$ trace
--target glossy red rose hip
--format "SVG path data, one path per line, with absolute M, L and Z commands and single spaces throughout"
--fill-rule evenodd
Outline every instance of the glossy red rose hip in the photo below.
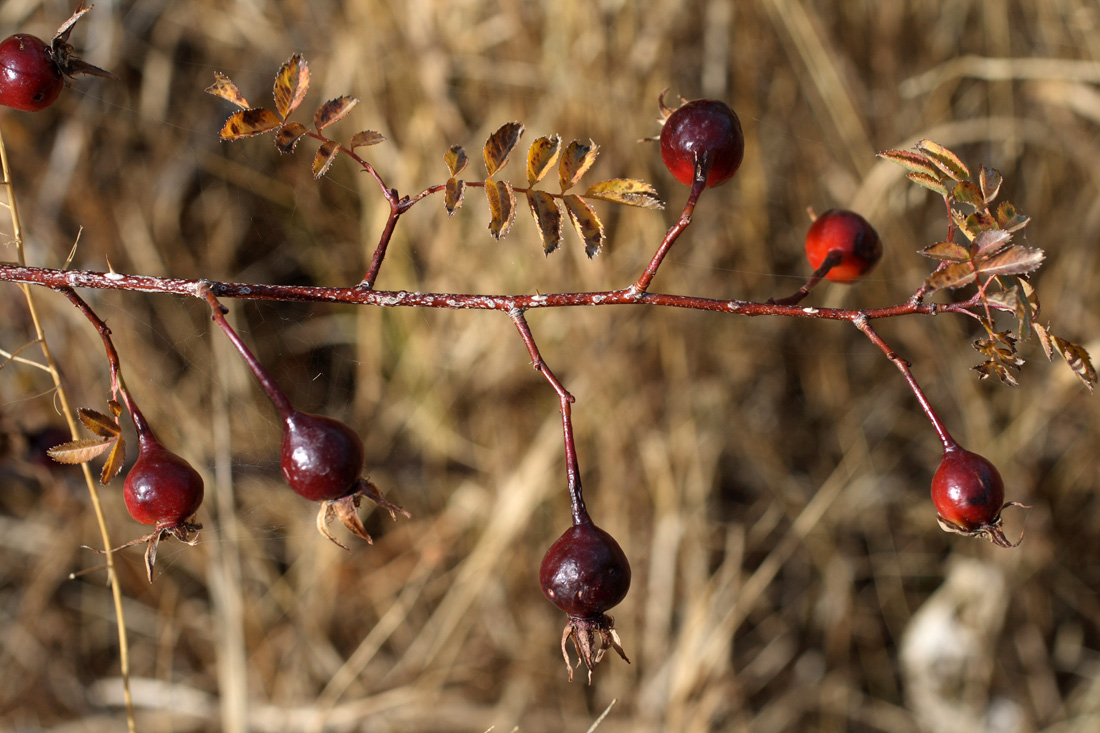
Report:
M 285 417 L 282 447 L 281 468 L 285 479 L 292 489 L 305 498 L 316 501 L 334 500 L 345 496 L 355 490 L 364 468 L 365 452 L 362 440 L 349 426 L 332 418 L 295 411 Z
M 32 35 L 21 33 L 7 38 L 0 43 L 0 104 L 24 111 L 39 111 L 48 107 L 57 99 L 64 85 L 62 73 L 53 56 L 50 47 L 42 40 Z
M 631 572 L 625 553 L 611 535 L 589 522 L 570 527 L 546 552 L 541 564 L 539 577 L 542 590 L 551 602 L 572 617 L 587 618 L 599 616 L 622 601 L 630 588 Z
M 665 122 L 660 135 L 660 141 L 662 160 L 672 175 L 683 184 L 692 186 L 697 158 L 704 153 L 710 153 L 710 166 L 706 186 L 713 187 L 721 184 L 730 179 L 738 170 L 743 160 L 745 142 L 740 122 L 735 112 L 727 105 L 720 101 L 703 99 L 688 102 L 671 113 Z
M 815 271 L 822 267 L 828 257 L 832 256 L 833 264 L 824 277 L 831 281 L 841 283 L 852 283 L 867 273 L 880 261 L 883 251 L 881 240 L 872 226 L 858 213 L 841 209 L 831 209 L 818 216 L 808 230 L 805 241 L 805 254 L 810 265 Z
M 1001 526 L 1001 512 L 1008 506 L 1028 507 L 1017 502 L 1004 502 L 1004 483 L 997 469 L 984 457 L 955 445 L 946 449 L 932 480 L 931 494 L 941 528 L 946 531 L 967 536 L 985 537 L 1000 547 L 1013 547 L 1018 544 L 1007 541 Z
M 124 498 L 127 509 L 133 519 L 143 524 L 166 528 L 183 525 L 197 512 L 203 500 L 204 490 L 202 478 L 194 468 L 182 458 L 164 448 L 156 439 L 148 435 L 139 437 L 139 456 L 125 479 Z

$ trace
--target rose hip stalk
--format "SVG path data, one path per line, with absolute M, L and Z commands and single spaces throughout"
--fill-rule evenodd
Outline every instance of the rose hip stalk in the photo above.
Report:
M 293 408 L 289 400 L 225 319 L 224 310 L 208 287 L 200 286 L 198 294 L 206 299 L 211 307 L 213 318 L 241 354 L 281 416 L 284 423 L 280 466 L 284 477 L 290 487 L 301 496 L 322 503 L 317 518 L 317 527 L 320 533 L 339 546 L 347 550 L 329 531 L 327 525 L 337 517 L 351 532 L 370 543 L 372 539 L 359 518 L 357 510 L 362 498 L 366 497 L 387 511 L 395 520 L 397 514 L 411 516 L 402 508 L 386 500 L 378 489 L 369 479 L 362 477 L 365 455 L 363 442 L 349 426 L 333 418 L 301 412 Z

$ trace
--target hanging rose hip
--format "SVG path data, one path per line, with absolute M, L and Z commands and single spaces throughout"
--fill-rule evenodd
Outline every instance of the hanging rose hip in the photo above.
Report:
M 725 103 L 715 100 L 702 99 L 688 102 L 672 112 L 665 121 L 660 136 L 661 155 L 665 166 L 678 181 L 688 186 L 692 185 L 697 166 L 706 166 L 706 187 L 718 186 L 730 179 L 738 170 L 743 160 L 745 143 L 740 121 L 735 112 Z

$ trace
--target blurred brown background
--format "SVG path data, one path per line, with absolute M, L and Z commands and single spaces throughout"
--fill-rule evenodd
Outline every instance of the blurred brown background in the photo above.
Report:
M 370 476 L 415 518 L 367 517 L 376 542 L 344 552 L 316 534 L 313 506 L 288 490 L 279 477 L 277 416 L 197 300 L 89 291 L 88 298 L 113 329 L 130 387 L 164 442 L 197 465 L 208 481 L 200 545 L 163 544 L 151 587 L 136 549 L 120 557 L 140 731 L 584 731 L 617 699 L 598 731 L 1058 731 L 1100 730 L 1100 427 L 1097 403 L 1062 364 L 1048 365 L 1033 342 L 1017 389 L 976 381 L 975 324 L 947 316 L 881 322 L 880 331 L 906 358 L 958 440 L 1000 466 L 1010 498 L 1032 504 L 1024 544 L 1011 552 L 939 531 L 927 492 L 940 444 L 894 367 L 851 326 L 637 308 L 562 309 L 528 314 L 545 358 L 577 398 L 574 417 L 589 509 L 630 555 L 635 583 L 614 617 L 632 664 L 608 657 L 589 686 L 568 682 L 557 646 L 564 617 L 542 598 L 535 576 L 542 553 L 569 523 L 557 402 L 503 314 L 230 302 L 234 321 L 299 407 L 346 419 L 366 437 Z M 659 91 L 726 99 L 740 114 L 748 140 L 745 164 L 733 182 L 704 195 L 694 221 L 653 284 L 660 291 L 761 300 L 795 291 L 807 271 L 801 252 L 807 208 L 854 207 L 875 223 L 888 250 L 874 275 L 856 288 L 822 287 L 809 303 L 861 307 L 903 302 L 932 265 L 914 251 L 944 237 L 943 204 L 873 154 L 929 137 L 1005 174 L 1005 194 L 1034 219 L 1025 238 L 1049 254 L 1035 282 L 1055 331 L 1100 353 L 1100 5 L 1082 0 L 837 3 L 801 0 L 534 3 L 100 0 L 71 38 L 89 61 L 117 72 L 120 82 L 81 79 L 43 114 L 0 111 L 32 264 L 61 266 L 82 226 L 75 267 L 253 282 L 354 284 L 362 275 L 387 211 L 373 183 L 344 159 L 319 183 L 309 173 L 311 149 L 280 157 L 267 138 L 222 144 L 215 134 L 232 109 L 201 91 L 224 71 L 255 104 L 268 104 L 274 70 L 295 51 L 306 55 L 315 79 L 304 110 L 342 93 L 362 100 L 335 135 L 375 128 L 390 139 L 365 154 L 402 194 L 445 181 L 444 150 L 463 143 L 481 176 L 479 146 L 503 121 L 522 120 L 526 142 L 553 132 L 602 145 L 589 181 L 628 175 L 653 181 L 670 207 L 663 213 L 600 206 L 611 240 L 593 263 L 573 235 L 548 259 L 525 212 L 504 242 L 491 240 L 479 191 L 452 220 L 433 199 L 404 217 L 377 285 L 385 289 L 528 293 L 623 287 L 640 273 L 685 197 L 652 146 Z M 0 726 L 9 730 L 118 731 L 124 726 L 114 615 L 102 570 L 67 579 L 101 560 L 79 545 L 101 543 L 79 472 L 35 462 L 58 419 L 45 374 L 9 363 L 0 372 Z M 36 293 L 75 404 L 103 410 L 110 392 L 98 337 L 61 296 Z M 73 2 L 10 0 L 0 5 L 0 31 L 51 36 Z M 0 348 L 14 352 L 33 334 L 17 287 L 0 287 Z M 120 480 L 103 491 L 113 538 L 122 542 L 145 532 L 124 513 Z M 1024 512 L 1007 514 L 1008 535 L 1018 536 Z

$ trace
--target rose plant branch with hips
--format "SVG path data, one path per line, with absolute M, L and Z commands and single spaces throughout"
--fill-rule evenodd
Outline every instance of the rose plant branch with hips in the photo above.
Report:
M 306 96 L 311 78 L 307 63 L 297 54 L 280 67 L 274 83 L 275 110 L 252 106 L 229 78 L 219 73 L 208 91 L 238 107 L 219 132 L 227 142 L 273 132 L 278 150 L 290 154 L 304 138 L 319 142 L 311 168 L 318 179 L 344 154 L 372 177 L 389 205 L 389 214 L 363 279 L 351 287 L 316 287 L 174 279 L 116 273 L 0 265 L 0 281 L 37 285 L 64 292 L 100 330 L 111 363 L 113 389 L 122 394 L 139 434 L 141 451 L 126 486 L 149 453 L 143 490 L 159 498 L 165 487 L 181 486 L 182 495 L 198 501 L 155 501 L 131 512 L 137 520 L 157 525 L 157 535 L 187 527 L 201 497 L 201 485 L 156 442 L 121 381 L 118 360 L 105 325 L 75 293 L 75 288 L 103 288 L 155 294 L 184 294 L 205 300 L 214 320 L 245 361 L 284 422 L 280 467 L 289 486 L 301 496 L 320 503 L 316 526 L 323 535 L 343 548 L 326 527 L 336 517 L 355 535 L 371 541 L 356 511 L 363 496 L 395 515 L 408 514 L 362 475 L 366 455 L 361 437 L 349 426 L 332 418 L 299 412 L 227 321 L 219 298 L 323 302 L 376 306 L 499 311 L 510 316 L 535 366 L 559 396 L 572 524 L 544 555 L 538 578 L 545 596 L 569 616 L 560 645 L 572 679 L 573 668 L 566 649 L 570 639 L 590 674 L 609 648 L 627 659 L 608 611 L 624 599 L 630 586 L 630 565 L 618 542 L 592 522 L 583 499 L 571 418 L 574 398 L 543 360 L 525 316 L 527 310 L 584 306 L 634 305 L 851 322 L 897 366 L 943 443 L 944 455 L 931 486 L 940 527 L 950 532 L 986 538 L 1003 547 L 1011 547 L 999 525 L 1005 487 L 990 462 L 965 450 L 952 438 L 914 378 L 910 367 L 871 326 L 873 320 L 913 315 L 962 314 L 980 321 L 987 336 L 974 344 L 987 360 L 976 368 L 981 379 L 993 376 L 1010 385 L 1023 362 L 1014 349 L 1017 341 L 1036 335 L 1049 359 L 1057 352 L 1091 390 L 1097 379 L 1088 354 L 1081 346 L 1056 336 L 1037 322 L 1039 302 L 1027 277 L 1041 266 L 1044 252 L 1011 241 L 1029 220 L 1006 201 L 996 202 L 1001 186 L 1000 174 L 984 166 L 975 180 L 956 154 L 929 140 L 921 140 L 913 150 L 888 150 L 879 155 L 906 167 L 910 180 L 943 196 L 948 216 L 947 238 L 921 251 L 939 263 L 913 295 L 898 305 L 859 309 L 819 308 L 800 305 L 822 281 L 857 284 L 883 256 L 882 241 L 869 222 L 855 212 L 834 208 L 813 219 L 805 239 L 805 254 L 813 274 L 793 296 L 759 302 L 648 291 L 672 246 L 686 233 L 704 192 L 733 178 L 744 159 L 744 138 L 737 115 L 723 101 L 695 100 L 671 109 L 659 98 L 663 126 L 659 139 L 662 160 L 675 179 L 690 187 L 686 202 L 638 279 L 622 289 L 530 295 L 389 291 L 374 289 L 399 219 L 414 206 L 441 194 L 448 215 L 459 211 L 468 189 L 482 189 L 490 213 L 489 234 L 500 240 L 512 230 L 520 197 L 525 198 L 547 256 L 559 248 L 568 221 L 592 258 L 601 252 L 606 235 L 593 201 L 651 209 L 664 207 L 650 183 L 618 177 L 591 184 L 582 194 L 570 192 L 595 163 L 599 147 L 576 139 L 564 145 L 558 134 L 537 138 L 526 153 L 526 186 L 514 185 L 500 176 L 524 131 L 520 122 L 508 122 L 492 133 L 482 149 L 486 178 L 469 182 L 460 177 L 471 162 L 462 146 L 454 145 L 443 154 L 449 178 L 412 196 L 401 196 L 356 149 L 381 143 L 385 138 L 369 129 L 354 134 L 347 145 L 327 136 L 326 130 L 346 116 L 359 100 L 344 95 L 322 104 L 313 115 L 313 129 L 290 119 Z M 956 302 L 927 302 L 927 295 L 974 285 L 977 292 Z M 997 313 L 1015 316 L 1016 334 L 995 329 Z M 96 431 L 111 433 L 112 419 L 87 410 Z M 538 187 L 547 177 L 557 180 L 557 192 Z

